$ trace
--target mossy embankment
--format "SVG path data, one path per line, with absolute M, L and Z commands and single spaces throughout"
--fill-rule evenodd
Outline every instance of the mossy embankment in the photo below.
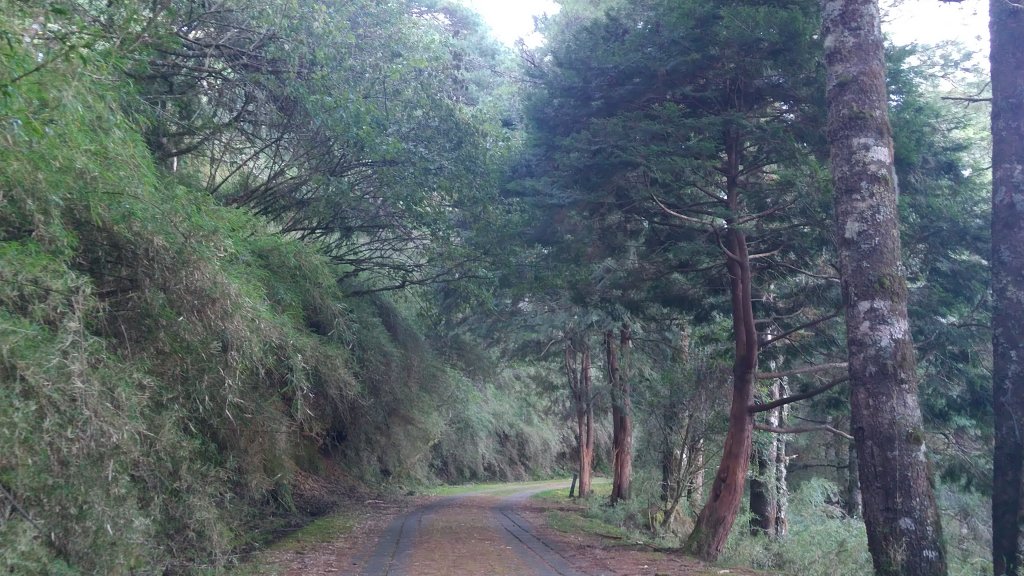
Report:
M 0 572 L 22 574 L 196 573 L 224 567 L 262 531 L 330 509 L 343 486 L 380 486 L 431 481 L 434 477 L 499 477 L 550 467 L 558 438 L 532 412 L 510 389 L 526 385 L 517 374 L 491 370 L 486 377 L 460 373 L 451 357 L 427 339 L 417 296 L 347 298 L 337 285 L 338 270 L 313 248 L 276 234 L 272 225 L 237 209 L 222 207 L 189 180 L 197 176 L 158 169 L 135 121 L 122 110 L 132 92 L 95 63 L 59 62 L 11 84 L 0 98 L 0 493 Z M 14 48 L 3 52 L 5 67 L 32 69 L 31 56 Z

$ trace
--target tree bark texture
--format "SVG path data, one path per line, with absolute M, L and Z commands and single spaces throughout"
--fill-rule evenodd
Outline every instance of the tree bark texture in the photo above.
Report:
M 1021 573 L 1022 527 L 1024 520 L 1024 502 L 1022 469 L 1024 465 L 1024 362 L 1024 252 L 1024 4 L 1019 0 L 992 0 L 990 7 L 993 159 L 992 224 L 993 348 L 994 451 L 992 512 L 993 524 L 993 574 L 1016 576 Z
M 848 443 L 847 463 L 848 461 L 845 506 L 845 510 L 848 516 L 853 517 L 861 517 L 862 513 L 862 504 L 859 477 L 859 468 L 857 458 L 857 452 L 855 443 Z
M 842 288 L 846 319 L 851 389 L 851 422 L 857 445 L 865 523 L 876 575 L 941 576 L 947 573 L 946 555 L 932 486 L 917 391 L 914 351 L 907 314 L 907 289 L 900 265 L 900 248 L 892 139 L 887 110 L 887 98 L 879 10 L 876 0 L 823 0 L 823 36 L 826 53 L 828 125 Z
M 630 330 L 624 326 L 620 332 L 619 348 L 616 352 L 614 332 L 610 330 L 605 333 L 605 340 L 609 381 L 612 392 L 613 434 L 613 484 L 610 500 L 613 504 L 621 500 L 628 500 L 630 496 L 632 469 L 632 417 L 628 354 L 631 346 Z
M 733 385 L 728 428 L 719 466 L 712 483 L 708 498 L 685 545 L 687 552 L 706 560 L 713 561 L 721 554 L 741 505 L 750 461 L 754 415 L 748 410 L 752 403 L 759 345 L 752 305 L 752 276 L 746 236 L 742 229 L 729 221 L 728 235 L 729 247 L 726 256 L 727 269 L 730 277 L 730 291 L 734 346 Z M 727 197 L 732 213 L 738 216 L 740 212 L 739 188 L 741 140 L 734 132 L 726 134 L 726 162 L 724 167 Z
M 584 339 L 574 339 L 566 343 L 565 356 L 565 367 L 570 386 L 577 427 L 577 457 L 579 468 L 579 497 L 587 497 L 591 492 L 591 473 L 593 462 L 594 439 L 592 399 L 591 394 L 591 364 L 589 347 Z

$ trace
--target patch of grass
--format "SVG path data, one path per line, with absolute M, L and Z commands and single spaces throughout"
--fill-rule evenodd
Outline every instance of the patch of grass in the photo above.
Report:
M 569 498 L 568 493 L 568 487 L 548 490 L 534 494 L 531 498 L 548 502 L 572 505 L 578 505 L 582 510 L 587 507 L 583 504 L 587 501 L 582 501 L 577 498 Z M 593 493 L 589 499 L 605 499 L 609 497 L 611 492 L 611 480 L 606 478 L 593 479 L 592 486 Z
M 336 541 L 341 537 L 351 533 L 357 524 L 358 516 L 352 511 L 341 511 L 320 518 L 276 542 L 267 549 L 271 552 L 290 552 L 301 551 L 316 545 Z
M 497 496 L 516 493 L 533 488 L 540 488 L 558 483 L 564 483 L 569 480 L 545 480 L 541 481 L 506 483 L 489 483 L 440 486 L 429 489 L 424 493 L 435 496 L 452 496 L 465 494 L 484 493 Z M 539 494 L 563 492 L 567 494 L 568 486 L 564 488 L 554 487 Z
M 586 517 L 574 511 L 553 510 L 548 512 L 547 519 L 549 526 L 558 531 L 566 533 L 582 533 L 595 535 L 614 540 L 613 545 L 617 542 L 621 545 L 630 545 L 636 543 L 630 533 L 622 528 L 608 523 L 596 518 Z

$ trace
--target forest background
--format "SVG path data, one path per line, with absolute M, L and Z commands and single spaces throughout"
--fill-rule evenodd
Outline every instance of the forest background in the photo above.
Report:
M 736 344 L 722 226 L 735 212 L 749 237 L 757 349 L 756 416 L 744 507 L 724 551 L 727 562 L 805 573 L 870 573 L 844 371 L 846 354 L 825 130 L 825 76 L 817 2 L 562 2 L 559 13 L 536 22 L 545 44 L 509 48 L 495 41 L 478 14 L 447 0 L 275 2 L 174 0 L 122 2 L 0 0 L 0 487 L 0 569 L 17 573 L 196 573 L 229 567 L 252 545 L 337 506 L 355 489 L 406 491 L 439 482 L 542 477 L 576 471 L 581 460 L 616 478 L 616 507 L 594 501 L 591 513 L 679 546 L 692 529 L 722 456 Z M 992 346 L 989 276 L 991 167 L 987 76 L 967 48 L 889 46 L 886 56 L 906 276 L 927 442 L 953 574 L 991 574 Z M 725 204 L 729 151 L 743 150 L 733 182 L 738 204 Z M 769 406 L 803 394 L 805 403 Z

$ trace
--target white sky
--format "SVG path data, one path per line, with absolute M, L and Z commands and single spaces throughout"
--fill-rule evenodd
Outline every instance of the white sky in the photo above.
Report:
M 528 45 L 536 45 L 541 41 L 540 37 L 534 33 L 534 25 L 533 16 L 546 13 L 551 14 L 558 12 L 558 7 L 554 0 L 461 0 L 463 4 L 467 5 L 479 12 L 494 31 L 496 37 L 507 45 L 512 46 L 518 38 L 524 38 Z
M 939 0 L 882 0 L 885 5 L 898 4 L 888 12 L 886 30 L 899 45 L 914 42 L 929 44 L 949 39 L 956 39 L 968 44 L 984 49 L 983 59 L 987 57 L 988 34 L 987 25 L 987 0 L 965 0 L 961 2 L 943 2 Z M 535 45 L 542 40 L 533 33 L 533 16 L 545 13 L 556 13 L 559 7 L 553 0 L 461 0 L 466 4 L 478 11 L 490 25 L 498 39 L 510 46 L 519 38 L 525 38 L 528 44 Z
M 896 44 L 906 44 L 914 42 L 925 44 L 932 44 L 947 40 L 957 40 L 980 51 L 980 58 L 987 61 L 988 49 L 988 2 L 984 0 L 965 0 L 961 2 L 944 2 L 940 0 L 898 0 L 894 2 L 883 1 L 883 5 L 896 4 L 896 7 L 889 8 L 886 21 L 882 26 Z

